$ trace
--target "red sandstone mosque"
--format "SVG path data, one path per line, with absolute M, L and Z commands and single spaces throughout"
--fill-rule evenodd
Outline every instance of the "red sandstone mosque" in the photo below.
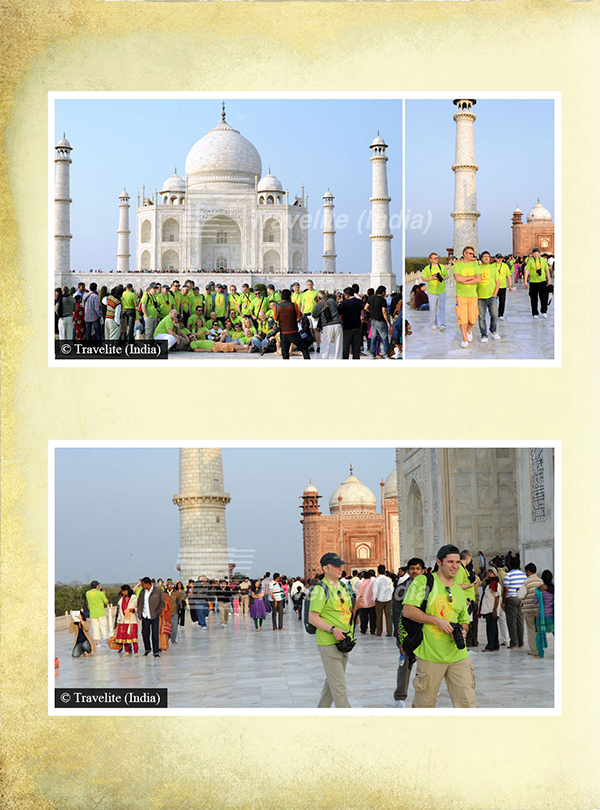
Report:
M 385 481 L 381 480 L 381 511 L 377 512 L 377 499 L 374 493 L 357 479 L 351 466 L 349 476 L 334 492 L 329 499 L 329 514 L 321 514 L 319 501 L 322 497 L 315 486 L 309 483 L 302 495 L 302 515 L 304 551 L 304 576 L 309 579 L 322 571 L 319 560 L 323 554 L 329 551 L 335 551 L 346 561 L 345 570 L 349 572 L 353 569 L 364 570 L 384 564 L 389 571 L 397 570 L 400 562 L 398 514 L 397 469 L 392 470 Z
M 512 253 L 515 257 L 529 255 L 534 248 L 538 248 L 541 253 L 554 254 L 554 226 L 551 213 L 541 204 L 538 197 L 538 202 L 528 214 L 526 224 L 522 220 L 522 212 L 518 207 L 513 211 L 512 222 L 513 242 Z

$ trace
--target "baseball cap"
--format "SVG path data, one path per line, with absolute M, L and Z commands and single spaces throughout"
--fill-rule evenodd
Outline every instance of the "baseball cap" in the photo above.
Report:
M 90 583 L 90 585 L 92 588 L 96 588 L 99 584 L 100 583 L 96 580 L 92 580 Z
M 439 549 L 435 559 L 442 560 L 450 554 L 460 554 L 459 549 L 454 545 L 450 544 L 446 544 Z
M 345 564 L 345 561 L 341 560 L 338 554 L 334 553 L 325 553 L 321 558 L 319 563 L 323 566 L 328 565 L 333 565 L 337 567 L 340 567 Z
M 495 258 L 503 258 L 503 255 L 501 253 L 497 253 L 496 255 L 495 253 Z

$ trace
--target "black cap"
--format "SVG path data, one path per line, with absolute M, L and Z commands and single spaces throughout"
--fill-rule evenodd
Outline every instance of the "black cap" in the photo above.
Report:
M 459 549 L 454 545 L 450 544 L 446 544 L 439 549 L 435 558 L 442 561 L 447 555 L 452 554 L 460 554 Z
M 503 255 L 501 253 L 497 253 L 496 255 L 495 253 L 495 258 L 503 258 Z
M 345 561 L 341 560 L 338 554 L 334 553 L 327 553 L 321 557 L 320 562 L 321 566 L 329 565 L 333 565 L 337 567 L 340 567 L 345 564 Z
M 92 588 L 96 588 L 99 584 L 100 583 L 96 580 L 92 580 L 90 584 L 90 585 Z

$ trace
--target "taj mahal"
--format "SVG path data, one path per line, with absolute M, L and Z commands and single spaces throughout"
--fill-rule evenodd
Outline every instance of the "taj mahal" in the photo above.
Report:
M 182 280 L 195 273 L 210 273 L 211 279 L 237 284 L 273 281 L 289 285 L 282 277 L 292 275 L 300 283 L 317 274 L 337 275 L 341 269 L 336 267 L 334 196 L 328 188 L 323 194 L 322 267 L 309 267 L 308 246 L 310 223 L 309 196 L 304 187 L 292 195 L 268 167 L 264 175 L 262 158 L 255 146 L 228 122 L 224 102 L 219 122 L 190 148 L 185 161 L 185 177 L 176 171 L 150 193 L 143 184 L 135 202 L 134 236 L 136 248 L 135 268 L 131 268 L 130 196 L 125 189 L 118 198 L 117 268 L 110 280 L 140 285 L 139 273 L 179 275 Z M 389 291 L 397 286 L 392 264 L 387 163 L 387 144 L 378 132 L 369 146 L 372 178 L 371 215 L 371 268 L 362 274 L 345 274 L 337 286 L 358 282 L 362 288 L 384 284 Z M 56 146 L 55 243 L 55 275 L 57 284 L 99 280 L 97 276 L 78 273 L 74 276 L 70 264 L 70 197 L 71 145 L 65 135 Z M 316 286 L 332 286 L 328 278 Z

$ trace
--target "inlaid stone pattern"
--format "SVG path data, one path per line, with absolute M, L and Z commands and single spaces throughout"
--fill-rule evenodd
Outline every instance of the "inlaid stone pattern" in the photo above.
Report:
M 538 448 L 530 448 L 530 468 L 531 490 L 531 508 L 532 522 L 536 523 L 544 521 L 546 516 L 545 501 L 544 478 L 543 449 Z

